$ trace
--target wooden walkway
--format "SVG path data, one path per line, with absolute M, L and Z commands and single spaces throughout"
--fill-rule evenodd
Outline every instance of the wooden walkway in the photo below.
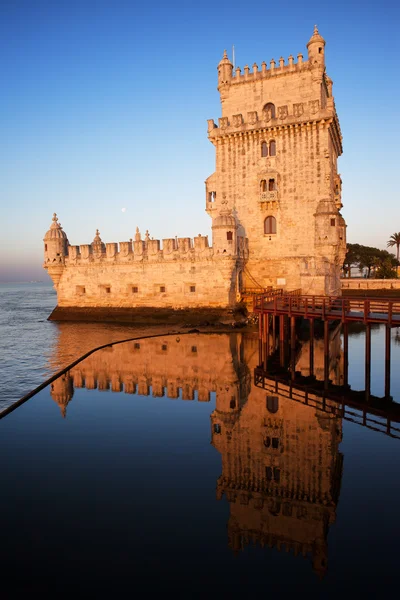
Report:
M 339 320 L 345 323 L 349 322 L 378 323 L 383 323 L 391 327 L 400 327 L 400 299 L 384 298 L 337 297 L 321 296 L 310 296 L 293 294 L 285 294 L 272 296 L 267 293 L 254 297 L 253 309 L 255 313 L 268 314 L 276 316 L 303 317 L 307 319 Z

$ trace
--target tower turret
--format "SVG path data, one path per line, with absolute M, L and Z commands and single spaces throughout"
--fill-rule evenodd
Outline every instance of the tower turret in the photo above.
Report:
M 233 215 L 231 210 L 225 207 L 220 212 L 218 216 L 213 219 L 212 228 L 212 235 L 214 252 L 219 254 L 223 253 L 227 255 L 237 255 L 237 229 L 238 225 L 236 219 Z
M 96 256 L 100 256 L 106 252 L 106 248 L 104 243 L 103 243 L 101 239 L 99 230 L 97 228 L 96 230 L 96 234 L 91 245 L 92 247 L 93 254 Z
M 55 287 L 57 287 L 59 281 L 64 268 L 65 258 L 68 254 L 68 248 L 69 244 L 66 233 L 63 230 L 58 220 L 56 213 L 54 212 L 51 225 L 44 237 L 44 268 L 47 269 L 49 274 L 53 281 Z
M 218 90 L 220 91 L 221 86 L 228 85 L 231 83 L 232 75 L 233 65 L 228 58 L 226 50 L 224 50 L 223 58 L 218 65 Z
M 308 60 L 312 66 L 320 66 L 323 70 L 325 67 L 325 59 L 324 57 L 325 41 L 319 33 L 318 30 L 317 25 L 314 26 L 314 31 L 312 36 L 307 44 L 308 54 Z

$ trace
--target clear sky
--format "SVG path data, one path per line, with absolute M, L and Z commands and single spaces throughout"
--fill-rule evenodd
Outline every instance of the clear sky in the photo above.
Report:
M 236 65 L 242 67 L 302 52 L 307 57 L 306 45 L 316 23 L 326 42 L 326 70 L 334 82 L 333 90 L 343 136 L 344 155 L 339 159 L 348 242 L 384 247 L 391 234 L 400 230 L 399 190 L 397 181 L 399 165 L 399 107 L 400 7 L 395 0 L 370 3 L 349 0 L 333 2 L 300 1 L 242 3 L 235 0 L 217 2 L 105 0 L 0 0 L 0 63 L 2 83 L 0 98 L 0 281 L 47 278 L 42 268 L 44 236 L 55 210 L 71 244 L 91 243 L 98 227 L 104 242 L 127 240 L 134 236 L 136 226 L 156 238 L 211 234 L 211 222 L 205 211 L 204 181 L 214 170 L 214 148 L 207 138 L 207 119 L 220 117 L 216 67 L 226 47 L 230 56 L 234 44 Z

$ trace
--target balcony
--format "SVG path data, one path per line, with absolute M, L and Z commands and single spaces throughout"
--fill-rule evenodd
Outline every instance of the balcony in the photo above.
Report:
M 260 192 L 260 202 L 274 202 L 278 201 L 278 191 L 276 190 L 272 190 L 270 191 Z

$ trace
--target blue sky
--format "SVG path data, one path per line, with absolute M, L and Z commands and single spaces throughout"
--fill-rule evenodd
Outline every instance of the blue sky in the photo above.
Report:
M 0 0 L 0 64 L 3 85 L 0 100 L 0 202 L 0 281 L 47 278 L 41 267 L 43 256 L 43 238 L 55 210 L 72 244 L 91 243 L 97 226 L 104 241 L 124 241 L 134 236 L 136 226 L 157 238 L 211 234 L 211 222 L 205 211 L 204 181 L 214 170 L 214 149 L 207 137 L 207 119 L 220 117 L 216 67 L 226 47 L 230 55 L 234 43 L 236 64 L 242 67 L 301 52 L 307 57 L 306 45 L 316 23 L 326 41 L 326 70 L 334 82 L 334 95 L 342 129 L 344 152 L 338 163 L 343 182 L 343 213 L 348 225 L 348 241 L 385 248 L 388 237 L 400 228 L 399 190 L 397 185 L 399 121 L 398 115 L 399 79 L 398 75 L 400 10 L 394 1 L 384 0 L 369 8 L 365 2 L 353 1 L 331 3 L 287 1 L 283 4 L 254 1 L 251 5 L 233 1 L 191 3 L 182 1 L 142 3 L 119 0 Z

